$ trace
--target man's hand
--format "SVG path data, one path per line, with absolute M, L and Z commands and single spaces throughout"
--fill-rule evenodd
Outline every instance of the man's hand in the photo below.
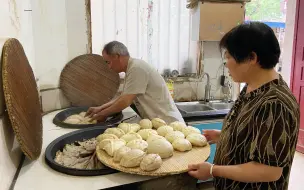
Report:
M 188 171 L 189 175 L 190 175 L 197 179 L 202 180 L 207 180 L 213 177 L 210 174 L 210 169 L 212 165 L 211 164 L 207 162 L 202 162 L 204 163 L 196 164 L 190 164 L 188 167 Z
M 101 111 L 97 112 L 99 113 L 94 114 L 91 118 L 91 120 L 97 120 L 98 122 L 102 122 L 106 121 L 106 120 L 108 116 L 103 114 L 103 112 Z
M 91 107 L 87 110 L 86 115 L 87 116 L 91 118 L 96 114 L 104 109 L 103 108 L 102 106 L 97 106 L 99 107 Z
M 202 131 L 204 136 L 206 137 L 207 141 L 213 143 L 217 143 L 220 137 L 221 131 L 219 130 L 204 130 Z

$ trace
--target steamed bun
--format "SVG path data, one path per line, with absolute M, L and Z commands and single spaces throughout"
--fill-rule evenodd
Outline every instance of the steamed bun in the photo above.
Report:
M 198 128 L 190 126 L 189 126 L 185 128 L 184 127 L 182 131 L 184 134 L 186 138 L 189 134 L 194 133 L 201 134 L 200 130 Z
M 152 141 L 153 141 L 157 139 L 163 139 L 167 140 L 162 136 L 154 134 L 152 134 L 146 139 L 148 140 L 146 140 L 149 145 Z
M 156 131 L 152 129 L 140 129 L 142 130 L 138 131 L 138 134 L 143 138 L 141 139 L 147 140 L 150 135 L 152 134 L 156 134 L 157 136 L 157 131 Z
M 138 134 L 134 132 L 130 132 L 126 134 L 121 137 L 121 139 L 125 140 L 126 142 L 127 143 L 133 140 L 138 139 L 142 140 L 142 137 Z
M 175 131 L 182 131 L 183 128 L 187 127 L 185 123 L 179 121 L 175 121 L 175 122 L 170 123 L 170 125 L 174 130 Z
M 119 138 L 125 134 L 125 133 L 122 129 L 118 128 L 109 128 L 107 129 L 106 129 L 104 133 L 110 134 L 114 134 L 115 135 Z
M 197 146 L 202 147 L 207 145 L 207 141 L 204 135 L 195 133 L 191 133 L 193 134 L 189 134 L 186 139 L 190 141 L 190 142 L 193 146 Z
M 148 119 L 142 119 L 139 123 L 139 124 L 141 127 L 141 129 L 152 129 L 153 125 L 152 127 L 152 122 Z
M 173 141 L 179 138 L 180 138 L 184 139 L 185 137 L 185 136 L 182 132 L 178 131 L 174 131 L 169 133 L 164 137 L 171 143 L 173 143 Z
M 166 125 L 166 122 L 163 120 L 159 118 L 156 118 L 152 119 L 152 124 L 155 129 L 157 129 L 162 126 Z
M 106 144 L 103 149 L 106 151 L 109 156 L 113 157 L 115 152 L 122 147 L 126 145 L 126 142 L 120 139 L 114 139 L 110 141 L 108 141 L 110 142 Z
M 137 132 L 140 128 L 141 127 L 137 124 L 122 123 L 118 125 L 118 128 L 122 129 L 124 132 L 126 134 L 130 132 Z
M 104 134 L 100 134 L 100 135 L 96 137 L 97 142 L 99 142 L 105 139 L 118 139 L 118 137 L 116 135 L 112 134 L 102 133 Z
M 157 154 L 149 154 L 145 156 L 144 157 L 140 164 L 140 168 L 144 171 L 152 171 L 157 169 L 161 167 L 162 163 L 162 161 L 161 157 Z
M 120 162 L 120 165 L 127 168 L 130 168 L 139 166 L 142 160 L 145 155 L 145 154 L 146 153 L 141 150 L 137 149 L 133 149 L 129 151 L 125 154 L 123 156 Z
M 183 152 L 188 151 L 192 149 L 192 145 L 187 139 L 179 138 L 175 140 L 174 140 L 172 144 L 174 149 L 178 151 Z
M 167 140 L 163 139 L 158 139 L 151 141 L 148 145 L 148 151 L 146 151 L 150 154 L 157 154 L 162 158 L 168 158 L 172 156 L 173 156 L 173 146 Z
M 166 135 L 167 134 L 171 132 L 173 132 L 173 128 L 169 126 L 165 125 L 163 126 L 162 126 L 157 129 L 157 133 L 161 136 L 165 137 Z
M 126 146 L 124 146 L 120 148 L 114 153 L 113 161 L 114 159 L 114 162 L 120 162 L 122 158 L 125 154 L 131 150 L 132 149 Z
M 126 146 L 133 149 L 139 149 L 145 152 L 146 152 L 148 147 L 148 143 L 146 141 L 139 139 L 135 139 L 137 140 L 133 140 L 129 142 L 128 142 Z

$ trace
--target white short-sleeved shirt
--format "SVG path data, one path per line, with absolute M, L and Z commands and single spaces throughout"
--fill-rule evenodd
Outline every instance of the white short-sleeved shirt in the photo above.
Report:
M 122 95 L 129 94 L 137 94 L 134 104 L 143 118 L 153 119 L 154 118 L 160 118 L 169 123 L 176 121 L 184 122 L 182 116 L 178 110 L 172 98 L 164 80 L 160 74 L 150 65 L 144 61 L 139 59 L 129 58 L 128 65 L 125 77 Z

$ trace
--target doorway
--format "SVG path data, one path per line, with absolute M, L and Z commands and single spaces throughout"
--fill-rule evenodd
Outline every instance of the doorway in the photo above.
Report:
M 304 34 L 304 1 L 297 0 L 296 12 L 295 29 L 294 47 L 293 52 L 293 62 L 292 69 L 291 84 L 292 84 L 291 88 L 298 101 L 300 105 L 300 128 L 297 147 L 297 151 L 304 153 Z

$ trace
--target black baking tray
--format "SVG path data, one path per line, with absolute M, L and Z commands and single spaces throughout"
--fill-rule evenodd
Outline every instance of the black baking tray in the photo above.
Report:
M 123 117 L 123 116 L 122 112 L 117 113 L 110 116 L 109 116 L 105 122 L 93 124 L 72 124 L 64 123 L 63 121 L 68 117 L 74 114 L 78 114 L 82 112 L 86 112 L 87 111 L 89 107 L 73 107 L 62 111 L 57 114 L 56 115 L 53 120 L 53 123 L 58 126 L 64 128 L 85 129 L 83 128 L 85 128 L 97 126 L 106 126 L 115 124 L 121 121 Z
M 58 150 L 62 151 L 65 145 L 68 144 L 74 143 L 76 141 L 81 141 L 89 139 L 96 137 L 105 131 L 105 129 L 109 128 L 110 127 L 115 127 L 118 125 L 112 125 L 110 126 L 99 126 L 83 129 L 68 133 L 56 139 L 50 143 L 47 147 L 45 151 L 45 160 L 48 165 L 53 169 L 61 173 L 62 173 L 75 176 L 92 176 L 105 175 L 114 173 L 118 172 L 118 171 L 105 166 L 105 168 L 101 169 L 91 170 L 79 169 L 69 168 L 61 165 L 55 162 L 54 159 Z

